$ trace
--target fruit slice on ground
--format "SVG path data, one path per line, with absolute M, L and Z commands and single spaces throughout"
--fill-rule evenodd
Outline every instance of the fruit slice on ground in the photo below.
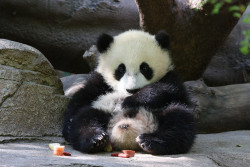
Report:
M 54 150 L 55 145 L 56 146 L 60 146 L 60 144 L 58 143 L 50 143 L 49 145 L 49 149 L 52 150 Z
M 63 155 L 64 150 L 65 146 L 54 146 L 54 155 L 58 155 L 59 156 Z
M 63 152 L 63 154 L 61 155 L 66 156 L 71 156 L 71 154 L 67 152 Z
M 135 153 L 135 151 L 133 150 L 122 150 L 122 153 L 127 154 L 131 157 L 134 157 Z
M 119 152 L 118 157 L 127 158 L 131 157 L 127 154 L 121 153 L 120 153 Z
M 111 156 L 115 156 L 118 157 L 119 153 L 111 153 Z

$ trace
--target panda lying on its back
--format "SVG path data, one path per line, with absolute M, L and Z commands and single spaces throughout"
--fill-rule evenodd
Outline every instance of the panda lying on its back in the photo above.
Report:
M 185 89 L 179 77 L 175 74 L 169 52 L 169 38 L 163 31 L 154 36 L 144 32 L 135 30 L 131 30 L 114 37 L 104 34 L 98 38 L 97 47 L 101 54 L 96 71 L 92 73 L 84 88 L 81 89 L 75 94 L 70 102 L 66 112 L 63 133 L 64 138 L 71 143 L 75 149 L 88 153 L 101 152 L 111 142 L 116 149 L 141 149 L 153 154 L 173 154 L 186 153 L 192 145 L 195 137 L 195 123 L 189 100 Z

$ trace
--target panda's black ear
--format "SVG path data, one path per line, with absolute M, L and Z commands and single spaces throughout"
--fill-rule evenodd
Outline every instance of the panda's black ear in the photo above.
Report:
M 155 38 L 158 43 L 162 49 L 169 50 L 170 48 L 170 38 L 168 34 L 164 31 L 159 31 L 155 36 Z
M 112 36 L 109 35 L 104 33 L 105 34 L 100 35 L 97 41 L 97 48 L 100 53 L 104 53 L 110 46 L 113 41 L 114 40 Z

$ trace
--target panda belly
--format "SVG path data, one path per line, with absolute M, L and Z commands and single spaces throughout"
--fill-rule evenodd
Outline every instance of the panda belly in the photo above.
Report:
M 126 97 L 130 95 L 131 94 L 116 92 L 110 92 L 112 93 L 108 93 L 99 97 L 96 101 L 92 102 L 92 107 L 96 109 L 100 110 L 104 112 L 109 113 L 112 115 L 117 115 L 117 113 L 123 113 L 122 108 L 121 106 L 123 101 Z
M 148 111 L 143 108 L 140 108 L 138 113 L 137 114 L 134 118 L 124 117 L 125 116 L 121 113 L 120 113 L 114 116 L 110 121 L 108 127 L 108 133 L 110 137 L 110 140 L 114 147 L 114 148 L 119 150 L 126 149 L 140 150 L 141 149 L 136 141 L 136 138 L 140 135 L 144 133 L 150 133 L 154 132 L 157 128 L 158 127 L 158 123 L 156 119 L 152 113 Z
M 136 143 L 136 138 L 140 135 L 144 133 L 150 133 L 154 132 L 157 128 L 158 127 L 158 123 L 155 117 L 152 113 L 153 112 L 148 111 L 143 108 L 140 108 L 139 111 L 136 116 L 132 118 L 126 117 L 124 116 L 123 112 L 124 112 L 121 106 L 122 103 L 125 98 L 131 94 L 126 94 L 118 92 L 112 92 L 107 94 L 100 96 L 97 100 L 92 103 L 92 107 L 96 109 L 101 110 L 104 112 L 109 113 L 113 116 L 111 120 L 109 122 L 107 131 L 110 137 L 110 140 L 114 147 L 114 148 L 119 150 L 122 149 L 128 149 L 139 150 L 140 148 L 137 142 Z

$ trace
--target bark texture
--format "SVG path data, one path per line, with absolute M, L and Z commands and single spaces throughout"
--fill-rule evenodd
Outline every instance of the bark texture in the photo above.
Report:
M 135 0 L 140 14 L 140 25 L 142 29 L 153 34 L 157 33 L 160 30 L 165 30 L 170 34 L 171 40 L 171 51 L 174 62 L 176 66 L 176 70 L 180 73 L 184 80 L 193 80 L 197 79 L 201 76 L 212 57 L 224 41 L 238 21 L 238 18 L 233 17 L 231 13 L 227 10 L 230 5 L 241 5 L 239 4 L 247 5 L 250 0 L 234 0 L 232 4 L 223 6 L 218 15 L 212 15 L 211 12 L 213 8 L 212 4 L 207 3 L 199 8 L 196 12 L 195 8 L 199 7 L 203 0 Z
M 185 82 L 186 87 L 189 92 L 192 100 L 194 104 L 196 117 L 197 121 L 198 131 L 200 133 L 214 133 L 226 131 L 240 130 L 245 129 L 250 130 L 250 115 L 249 111 L 250 105 L 249 101 L 250 97 L 250 83 L 244 84 L 239 84 L 231 85 L 216 87 L 209 87 L 201 81 L 197 80 L 198 81 L 191 81 Z

